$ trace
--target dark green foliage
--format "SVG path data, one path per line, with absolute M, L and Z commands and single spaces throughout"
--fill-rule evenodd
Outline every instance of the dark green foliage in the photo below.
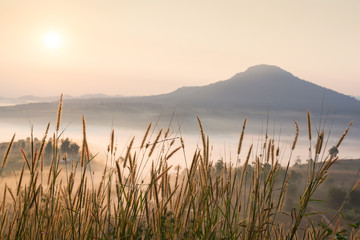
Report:
M 41 142 L 38 138 L 34 138 L 32 144 L 30 137 L 25 139 L 21 139 L 13 142 L 12 150 L 9 155 L 9 158 L 7 162 L 7 167 L 3 170 L 3 174 L 7 175 L 15 171 L 20 171 L 24 161 L 21 153 L 20 149 L 23 149 L 28 159 L 31 159 L 32 157 L 31 145 L 33 145 L 35 150 L 39 151 Z M 59 145 L 60 153 L 67 153 L 68 156 L 71 157 L 79 158 L 79 152 L 80 148 L 78 144 L 67 138 L 59 141 Z M 49 166 L 51 162 L 51 157 L 53 153 L 52 144 L 52 139 L 49 139 L 45 144 L 44 150 L 44 154 L 45 158 L 44 163 L 45 166 Z M 0 156 L 4 155 L 6 150 L 9 143 L 5 142 L 0 144 Z
M 347 194 L 345 190 L 339 187 L 333 186 L 328 191 L 328 202 L 331 206 L 336 207 L 340 207 L 346 198 L 346 194 Z
M 52 153 L 52 145 L 51 138 L 46 145 L 45 150 L 45 154 L 49 155 L 50 154 Z
M 215 165 L 215 168 L 216 174 L 219 174 L 222 170 L 224 167 L 224 163 L 222 159 L 221 159 L 217 161 Z
M 65 138 L 67 139 L 61 141 L 61 144 L 60 149 L 61 153 L 70 153 L 71 149 L 70 151 L 70 142 L 69 138 Z
M 352 192 L 350 196 L 350 204 L 354 206 L 355 207 L 359 207 L 360 205 L 360 190 L 356 190 Z
M 338 156 L 336 155 L 340 152 L 339 151 L 336 146 L 333 146 L 333 147 L 329 149 L 329 154 L 331 155 Z

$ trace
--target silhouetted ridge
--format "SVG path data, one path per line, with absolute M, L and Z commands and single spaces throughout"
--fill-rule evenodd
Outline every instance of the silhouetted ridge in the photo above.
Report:
M 250 76 L 254 74 L 258 77 L 263 77 L 265 78 L 269 76 L 270 75 L 280 75 L 289 76 L 287 77 L 293 76 L 292 74 L 284 70 L 279 67 L 272 65 L 260 64 L 262 65 L 258 65 L 250 67 L 244 72 L 239 73 L 234 76 L 233 78 L 240 77 L 243 75 L 250 75 Z
M 198 106 L 216 108 L 237 109 L 241 108 L 248 109 L 266 109 L 269 103 L 272 109 L 277 110 L 304 111 L 308 108 L 316 111 L 320 111 L 323 97 L 324 97 L 324 107 L 327 108 L 330 104 L 336 112 L 351 112 L 360 110 L 360 105 L 359 101 L 352 97 L 341 94 L 329 89 L 324 88 L 307 81 L 302 80 L 288 72 L 276 66 L 266 65 L 259 65 L 248 68 L 245 72 L 239 73 L 227 80 L 200 87 L 186 87 L 180 88 L 171 93 L 152 97 L 154 100 L 169 104 Z

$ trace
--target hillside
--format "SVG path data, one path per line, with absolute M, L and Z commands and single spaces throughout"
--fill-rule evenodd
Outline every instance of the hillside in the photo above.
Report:
M 272 109 L 276 110 L 299 111 L 304 111 L 308 108 L 313 111 L 320 111 L 323 96 L 324 98 L 324 107 L 331 105 L 336 112 L 343 113 L 353 113 L 360 110 L 360 102 L 354 98 L 300 79 L 276 66 L 262 65 L 257 66 L 251 67 L 246 71 L 237 74 L 228 80 L 216 82 L 216 83 L 201 87 L 183 87 L 171 93 L 154 97 L 149 99 L 155 99 L 159 102 L 164 102 L 181 105 L 186 104 L 216 108 L 229 108 L 262 109 L 266 108 L 268 103 L 270 104 Z

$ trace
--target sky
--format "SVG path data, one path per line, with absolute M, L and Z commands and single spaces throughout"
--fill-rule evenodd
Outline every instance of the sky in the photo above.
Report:
M 48 96 L 56 96 L 62 93 L 75 96 L 99 93 L 128 96 L 137 95 L 149 95 L 170 92 L 180 87 L 205 85 L 218 81 L 227 79 L 253 65 L 264 64 L 276 65 L 300 78 L 349 95 L 360 96 L 360 0 L 301 0 L 184 0 L 180 1 L 158 0 L 68 0 L 50 1 L 0 0 L 0 97 L 17 97 L 25 95 Z

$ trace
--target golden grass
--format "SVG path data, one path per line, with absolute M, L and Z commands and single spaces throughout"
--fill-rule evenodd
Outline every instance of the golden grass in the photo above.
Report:
M 61 163 L 58 148 L 60 122 L 62 107 L 62 97 L 60 97 L 56 131 L 53 135 L 53 151 L 50 169 L 45 170 L 42 164 L 44 160 L 43 148 L 49 129 L 48 124 L 39 149 L 33 149 L 29 159 L 25 150 L 21 150 L 24 161 L 15 191 L 5 183 L 2 201 L 0 205 L 0 235 L 4 239 L 301 239 L 329 239 L 341 229 L 339 215 L 336 223 L 331 222 L 324 228 L 314 226 L 307 229 L 300 229 L 300 224 L 316 213 L 308 212 L 308 205 L 315 191 L 327 176 L 327 170 L 339 159 L 333 155 L 328 155 L 323 161 L 318 159 L 323 145 L 324 131 L 318 134 L 314 160 L 309 162 L 307 183 L 296 207 L 289 214 L 283 210 L 284 200 L 286 196 L 290 177 L 289 168 L 290 158 L 285 168 L 280 166 L 279 147 L 275 147 L 275 140 L 266 136 L 262 146 L 261 154 L 254 153 L 252 144 L 242 166 L 233 166 L 230 162 L 217 166 L 213 164 L 209 150 L 210 141 L 198 117 L 202 146 L 194 152 L 190 167 L 181 173 L 179 168 L 173 173 L 169 161 L 177 152 L 185 147 L 182 138 L 174 138 L 167 142 L 170 132 L 169 128 L 164 134 L 162 128 L 153 140 L 147 138 L 152 125 L 148 126 L 139 148 L 134 147 L 134 137 L 129 143 L 124 156 L 116 157 L 114 130 L 111 132 L 106 164 L 97 184 L 92 183 L 93 174 L 91 170 L 92 158 L 87 142 L 85 116 L 82 117 L 83 129 L 83 141 L 80 159 Z M 141 166 L 146 162 L 150 162 L 152 166 L 148 178 L 143 177 Z M 237 154 L 241 151 L 247 119 L 245 117 L 240 137 Z M 294 151 L 299 134 L 299 126 L 295 120 L 296 133 L 290 149 Z M 14 139 L 15 134 L 10 143 L 2 164 L 3 170 Z M 308 135 L 311 142 L 310 114 L 308 111 Z M 356 228 L 348 237 L 355 240 L 358 235 Z M 43 184 L 42 177 L 43 173 L 48 173 L 48 181 Z M 339 145 L 350 129 L 347 128 L 337 144 Z M 287 217 L 288 226 L 284 226 L 283 216 Z M 23 178 L 27 170 L 29 177 Z

